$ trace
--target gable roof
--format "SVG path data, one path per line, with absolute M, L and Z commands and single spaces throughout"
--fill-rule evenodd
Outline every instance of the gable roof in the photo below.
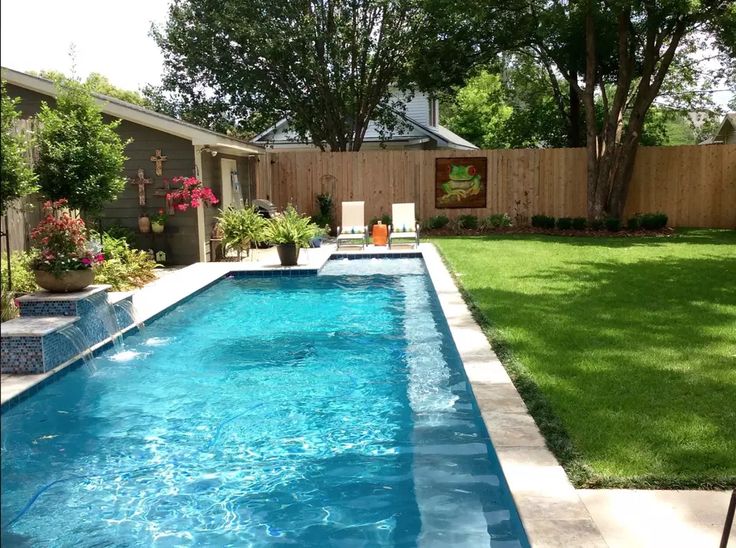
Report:
M 727 126 L 731 126 L 731 131 L 736 133 L 736 112 L 726 113 L 723 120 L 715 134 L 700 143 L 704 145 L 711 144 L 718 144 L 726 142 Z
M 122 100 L 98 93 L 92 93 L 103 113 L 118 118 L 186 139 L 190 140 L 193 145 L 208 145 L 214 147 L 223 147 L 254 154 L 260 154 L 266 152 L 263 148 L 243 140 L 237 139 L 157 112 Z M 53 97 L 57 95 L 56 85 L 50 80 L 7 68 L 2 66 L 2 79 L 13 85 Z
M 477 149 L 478 147 L 454 133 L 450 130 L 440 125 L 436 126 L 427 126 L 404 114 L 398 111 L 394 111 L 397 116 L 401 118 L 420 134 L 420 136 L 430 137 L 435 140 L 441 147 L 459 149 Z M 288 118 L 283 118 L 275 124 L 259 134 L 251 140 L 251 143 L 262 145 L 274 142 L 268 139 L 268 135 L 287 128 L 288 126 Z M 411 140 L 417 139 L 417 135 L 398 134 L 386 140 L 386 142 L 393 142 Z M 277 142 L 280 144 L 287 144 L 292 143 L 297 144 L 304 143 L 304 141 L 285 140 Z M 363 142 L 376 142 L 381 139 L 368 137 Z

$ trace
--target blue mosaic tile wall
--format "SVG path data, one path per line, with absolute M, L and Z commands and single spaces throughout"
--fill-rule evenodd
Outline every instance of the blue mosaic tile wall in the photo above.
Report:
M 20 313 L 21 317 L 73 316 L 77 315 L 77 301 L 20 301 Z
M 119 331 L 114 314 L 107 301 L 107 294 L 103 292 L 91 296 L 85 299 L 79 301 L 77 314 L 81 318 L 76 324 L 82 332 L 87 338 L 89 345 L 91 346 L 109 337 L 112 332 Z
M 76 334 L 78 339 L 74 342 L 68 337 L 57 332 L 40 337 L 2 337 L 2 364 L 1 369 L 3 373 L 41 373 L 54 368 L 90 347 L 110 337 L 112 333 L 120 331 L 133 323 L 132 319 L 123 307 L 111 306 L 107 300 L 107 293 L 102 292 L 78 301 L 39 301 L 22 303 L 21 316 L 29 317 L 50 316 L 77 316 L 81 318 L 74 324 L 79 330 Z
M 280 269 L 276 270 L 263 270 L 241 271 L 233 271 L 227 274 L 225 277 L 238 278 L 260 278 L 271 277 L 294 276 L 307 276 L 316 275 L 319 271 L 316 269 Z
M 65 362 L 86 349 L 79 350 L 72 345 L 69 339 L 57 331 L 43 337 L 42 341 L 43 353 L 43 363 L 44 371 L 50 370 Z
M 121 330 L 128 326 L 134 323 L 134 319 L 128 311 L 122 307 L 116 305 L 114 308 L 115 317 L 118 325 Z M 131 298 L 127 298 L 126 301 L 130 302 Z
M 423 258 L 422 252 L 414 251 L 409 252 L 370 252 L 358 254 L 356 253 L 334 253 L 330 256 L 330 260 L 343 259 L 348 259 L 353 260 L 381 258 L 388 259 L 411 258 Z
M 0 361 L 2 362 L 1 373 L 36 373 L 43 372 L 43 351 L 41 337 L 2 337 L 0 340 Z

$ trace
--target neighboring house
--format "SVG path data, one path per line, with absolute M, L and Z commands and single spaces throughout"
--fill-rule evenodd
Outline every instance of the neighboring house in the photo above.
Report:
M 125 149 L 126 160 L 123 174 L 129 182 L 117 200 L 109 204 L 103 211 L 103 227 L 118 225 L 135 230 L 138 248 L 165 251 L 169 264 L 187 264 L 206 260 L 209 249 L 207 244 L 218 208 L 237 203 L 242 199 L 255 198 L 257 155 L 265 152 L 261 147 L 202 128 L 121 100 L 94 93 L 106 121 L 121 119 L 117 131 L 123 140 L 134 139 Z M 152 214 L 165 206 L 165 178 L 195 175 L 212 189 L 221 203 L 216 207 L 205 207 L 176 213 L 170 217 L 163 234 L 141 233 L 137 229 L 139 216 L 143 213 Z M 38 114 L 42 102 L 55 105 L 56 85 L 49 80 L 2 67 L 2 75 L 9 97 L 20 97 L 19 108 L 24 119 Z M 145 178 L 151 182 L 145 186 L 145 205 L 139 205 L 139 186 L 133 183 L 141 168 Z M 156 164 L 152 159 L 158 152 L 167 159 L 161 163 L 161 175 L 156 175 Z
M 736 144 L 736 111 L 725 115 L 724 119 L 715 136 L 700 144 Z
M 370 122 L 362 145 L 361 150 L 390 149 L 450 149 L 469 150 L 479 148 L 439 124 L 439 102 L 423 93 L 418 93 L 407 103 L 405 114 L 399 114 L 407 126 L 397 133 L 389 135 L 383 142 L 374 122 Z M 285 118 L 255 137 L 251 142 L 276 151 L 283 150 L 307 150 L 317 148 L 309 142 L 299 138 L 290 128 L 288 119 Z

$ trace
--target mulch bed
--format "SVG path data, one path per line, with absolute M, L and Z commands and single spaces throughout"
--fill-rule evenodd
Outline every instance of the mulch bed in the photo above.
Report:
M 675 234 L 674 229 L 669 227 L 658 230 L 630 230 L 623 228 L 619 231 L 613 232 L 606 230 L 594 230 L 590 229 L 582 230 L 568 229 L 570 230 L 547 229 L 532 227 L 506 227 L 487 229 L 460 229 L 452 227 L 447 227 L 440 229 L 422 229 L 422 236 L 428 237 L 435 236 L 478 236 L 500 234 L 536 234 L 558 236 L 604 238 L 617 237 L 623 238 L 630 237 L 669 237 Z

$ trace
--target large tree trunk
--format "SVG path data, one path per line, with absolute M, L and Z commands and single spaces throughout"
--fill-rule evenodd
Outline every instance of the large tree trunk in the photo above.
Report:
M 568 116 L 567 139 L 567 146 L 571 148 L 576 148 L 584 146 L 582 137 L 581 126 L 581 101 L 573 85 L 569 85 L 569 109 Z M 577 80 L 577 73 L 572 76 Z
M 587 203 L 589 221 L 611 217 L 622 219 L 645 117 L 664 80 L 677 48 L 688 24 L 685 18 L 678 19 L 674 25 L 660 29 L 654 24 L 649 25 L 643 38 L 644 46 L 640 60 L 632 55 L 631 8 L 626 6 L 618 15 L 618 70 L 614 93 L 609 102 L 605 82 L 596 79 L 597 64 L 595 34 L 594 2 L 589 2 L 586 17 L 586 69 L 584 89 L 579 86 L 573 72 L 569 80 L 585 107 L 587 146 Z M 596 83 L 605 114 L 603 125 L 599 131 L 596 125 L 595 100 Z M 635 63 L 640 63 L 641 70 L 636 87 L 633 91 Z M 628 112 L 628 122 L 624 124 Z

